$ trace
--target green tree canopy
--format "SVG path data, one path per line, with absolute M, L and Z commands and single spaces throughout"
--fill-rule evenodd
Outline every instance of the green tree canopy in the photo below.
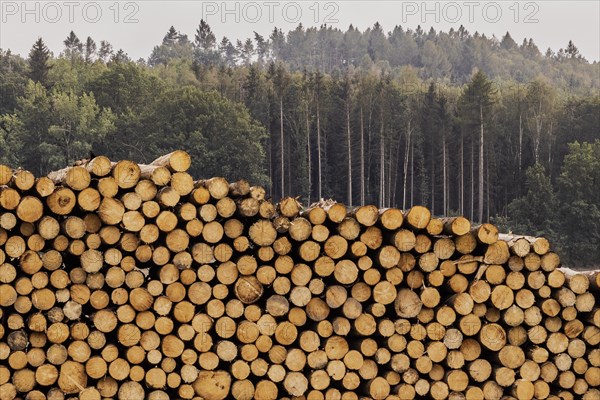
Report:
M 563 243 L 568 261 L 573 265 L 579 265 L 583 266 L 592 265 L 598 266 L 600 258 L 600 200 L 600 139 L 592 143 L 583 143 L 575 142 L 569 145 L 569 153 L 565 156 L 561 173 L 558 179 L 558 196 L 561 205 L 559 217 L 561 233 L 565 236 Z
M 195 87 L 189 86 L 167 91 L 163 94 L 158 111 L 160 117 L 152 150 L 158 155 L 176 149 L 187 149 L 195 161 L 191 171 L 194 176 L 203 177 L 222 176 L 233 180 L 243 178 L 259 183 L 266 183 L 267 179 L 262 170 L 265 154 L 261 144 L 266 137 L 264 129 L 253 119 L 244 107 L 220 96 L 215 92 L 204 92 Z
M 526 184 L 527 192 L 524 197 L 517 199 L 510 203 L 509 207 L 510 223 L 509 225 L 513 232 L 518 233 L 524 232 L 536 236 L 544 236 L 554 240 L 558 239 L 554 230 L 556 226 L 558 205 L 557 201 L 557 197 L 550 180 L 545 171 L 544 166 L 537 164 L 529 167 L 526 173 Z

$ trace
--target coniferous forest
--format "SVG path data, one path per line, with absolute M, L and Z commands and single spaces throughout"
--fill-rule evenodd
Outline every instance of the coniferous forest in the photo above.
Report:
M 0 163 L 42 174 L 93 154 L 105 154 L 112 158 L 146 162 L 175 149 L 186 149 L 196 162 L 191 171 L 196 176 L 242 178 L 267 186 L 274 199 L 299 194 L 304 205 L 328 197 L 354 205 L 371 203 L 383 207 L 407 208 L 416 203 L 430 207 L 436 215 L 464 215 L 476 222 L 493 221 L 509 232 L 548 236 L 566 263 L 574 267 L 597 264 L 600 253 L 600 63 L 587 61 L 567 37 L 564 49 L 539 49 L 531 38 L 519 42 L 507 32 L 501 39 L 460 28 L 446 32 L 396 26 L 389 32 L 377 23 L 363 32 L 351 26 L 345 31 L 326 26 L 295 29 L 287 33 L 275 27 L 268 38 L 255 33 L 251 39 L 217 38 L 208 24 L 201 20 L 192 38 L 171 27 L 146 59 L 133 60 L 116 44 L 68 33 L 61 54 L 52 54 L 41 37 L 34 43 L 28 55 L 13 55 L 9 49 L 0 49 Z

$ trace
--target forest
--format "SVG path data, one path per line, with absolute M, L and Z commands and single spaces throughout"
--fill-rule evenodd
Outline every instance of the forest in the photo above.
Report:
M 501 39 L 462 28 L 446 32 L 397 26 L 388 32 L 378 23 L 362 32 L 351 26 L 345 31 L 329 26 L 296 28 L 286 33 L 276 27 L 267 38 L 257 33 L 246 39 L 217 38 L 207 23 L 201 20 L 192 38 L 171 26 L 146 59 L 132 60 L 125 51 L 105 41 L 79 38 L 73 30 L 65 37 L 63 51 L 53 55 L 41 37 L 33 44 L 29 55 L 14 54 L 8 49 L 0 49 L 0 163 L 44 174 L 96 153 L 144 163 L 175 149 L 186 149 L 196 161 L 191 170 L 193 176 L 243 178 L 266 186 L 274 199 L 294 195 L 304 204 L 330 197 L 349 205 L 369 204 L 406 209 L 415 204 L 427 205 L 437 215 L 464 215 L 475 222 L 493 221 L 509 232 L 547 236 L 569 266 L 598 265 L 600 252 L 600 63 L 586 61 L 572 41 L 566 40 L 565 48 L 541 50 L 530 37 L 517 44 L 508 31 Z

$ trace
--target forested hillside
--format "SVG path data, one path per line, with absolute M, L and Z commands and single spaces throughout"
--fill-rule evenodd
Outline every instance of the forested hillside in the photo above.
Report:
M 296 29 L 286 33 L 276 28 L 268 38 L 255 33 L 252 39 L 217 38 L 202 20 L 192 38 L 171 27 L 146 60 L 133 60 L 107 42 L 79 38 L 73 31 L 66 37 L 61 54 L 51 54 L 41 37 L 26 56 L 0 50 L 0 163 L 27 168 L 40 175 L 93 153 L 145 162 L 177 148 L 186 149 L 197 163 L 191 168 L 194 176 L 221 175 L 232 179 L 242 177 L 266 185 L 275 198 L 297 194 L 305 204 L 327 196 L 349 203 L 408 208 L 415 203 L 427 205 L 438 215 L 464 214 L 475 222 L 493 220 L 514 231 L 546 235 L 552 239 L 567 261 L 591 264 L 600 259 L 600 190 L 600 63 L 586 61 L 567 37 L 564 49 L 541 51 L 530 38 L 518 45 L 508 33 L 500 39 L 466 31 L 463 27 L 445 33 L 395 27 L 388 33 L 378 24 L 363 32 L 351 27 L 345 31 L 328 27 Z M 580 254 L 577 260 L 568 259 L 573 254 Z

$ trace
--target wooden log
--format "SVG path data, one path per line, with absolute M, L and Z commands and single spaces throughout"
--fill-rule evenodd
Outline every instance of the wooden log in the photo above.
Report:
M 52 180 L 56 184 L 61 184 L 65 185 L 69 187 L 75 191 L 80 191 L 88 187 L 91 183 L 91 179 L 90 172 L 83 166 L 73 166 L 58 171 L 50 172 L 47 177 Z
M 0 186 L 0 207 L 1 207 L 7 210 L 13 210 L 17 207 L 20 202 L 21 197 L 18 191 L 7 186 Z
M 141 171 L 139 165 L 131 161 L 123 160 L 116 163 L 112 168 L 112 176 L 117 184 L 119 188 L 126 189 L 135 187 L 139 180 L 141 176 Z
M 373 205 L 367 205 L 365 206 L 357 207 L 350 213 L 356 220 L 360 225 L 368 227 L 376 224 L 380 217 L 378 208 Z M 392 226 L 397 224 L 398 221 L 394 222 L 390 220 L 394 218 L 392 210 L 385 218 L 386 222 L 388 226 Z M 383 213 L 382 215 L 382 221 L 383 219 Z M 397 213 L 396 216 L 397 219 Z
M 401 289 L 398 293 L 397 297 L 395 301 L 395 310 L 399 317 L 404 318 L 409 318 L 414 317 L 418 314 L 421 309 L 422 305 L 422 301 L 416 293 L 411 290 L 407 289 Z
M 36 179 L 35 186 L 35 191 L 39 196 L 43 198 L 48 196 L 53 192 L 55 188 L 55 184 L 54 183 L 50 178 L 46 177 L 40 177 Z
M 379 215 L 379 223 L 383 228 L 388 230 L 393 231 L 401 227 L 404 220 L 404 216 L 401 211 L 396 208 L 389 208 L 380 210 Z
M 191 164 L 191 158 L 187 152 L 180 150 L 175 151 L 160 157 L 151 162 L 150 165 L 166 167 L 173 172 L 185 172 L 190 168 Z
M 139 165 L 140 169 L 140 178 L 144 181 L 149 181 L 158 187 L 162 187 L 167 185 L 171 182 L 172 175 L 171 171 L 166 167 L 162 166 L 148 165 Z
M 69 394 L 77 393 L 87 386 L 87 377 L 84 366 L 82 364 L 71 361 L 66 361 L 60 368 L 60 372 L 58 380 L 58 385 L 64 393 Z
M 477 241 L 474 235 L 470 232 L 468 233 L 454 238 L 456 251 L 462 254 L 468 254 L 472 253 L 475 249 L 477 245 Z
M 431 218 L 431 219 L 427 226 L 427 233 L 432 236 L 437 236 L 442 234 L 444 228 L 444 224 L 442 219 L 438 218 Z
M 470 232 L 471 228 L 471 223 L 466 218 L 462 217 L 454 217 L 450 218 L 445 218 L 441 220 L 444 224 L 444 232 L 448 235 L 455 235 L 459 236 L 464 235 Z
M 46 203 L 49 208 L 54 214 L 61 215 L 67 215 L 72 211 L 76 204 L 76 197 L 72 190 L 68 188 L 62 187 L 57 187 L 53 193 L 46 198 Z M 2 193 L 0 193 L 0 198 L 2 197 Z M 6 207 L 4 208 L 11 209 Z
M 485 223 L 477 227 L 474 227 L 472 232 L 480 243 L 487 244 L 492 244 L 498 241 L 499 235 L 498 228 L 490 223 Z
M 30 223 L 33 223 L 39 220 L 43 215 L 43 204 L 38 198 L 31 196 L 26 196 L 21 198 L 19 203 L 16 209 L 16 216 L 22 221 Z
M 12 177 L 13 173 L 11 168 L 6 165 L 2 164 L 0 164 L 0 186 L 2 186 L 7 185 L 10 181 Z
M 111 160 L 104 156 L 97 156 L 86 162 L 82 164 L 89 173 L 95 177 L 103 177 L 107 175 L 111 172 L 112 166 Z
M 431 216 L 431 212 L 427 208 L 420 206 L 414 206 L 406 213 L 405 218 L 408 225 L 416 229 L 425 229 L 430 221 Z
M 507 262 L 510 256 L 508 244 L 504 241 L 500 240 L 488 246 L 484 258 L 484 262 L 488 264 L 495 264 L 499 265 L 503 264 Z
M 35 182 L 35 176 L 29 171 L 22 169 L 18 169 L 13 171 L 13 175 L 8 185 L 17 189 L 22 192 L 25 192 L 29 190 L 34 186 Z
M 220 177 L 215 177 L 201 182 L 204 186 L 209 192 L 211 197 L 217 200 L 221 199 L 227 196 L 229 189 L 229 185 L 228 181 L 224 178 Z
M 506 343 L 506 333 L 504 329 L 499 325 L 495 323 L 491 323 L 483 326 L 480 331 L 479 338 L 482 345 L 487 348 L 493 351 L 498 351 L 502 349 Z
M 296 198 L 289 197 L 285 197 L 281 199 L 278 205 L 278 210 L 279 214 L 285 217 L 290 218 L 294 218 L 299 215 L 302 207 Z
M 253 198 L 249 197 L 247 198 L 239 199 L 237 202 L 237 210 L 240 215 L 244 217 L 252 217 L 258 214 L 260 210 L 260 202 Z
M 252 225 L 249 230 L 249 236 L 251 240 L 255 243 L 260 246 L 267 246 L 273 244 L 277 236 L 277 232 L 275 228 L 271 222 L 267 220 L 259 220 Z

